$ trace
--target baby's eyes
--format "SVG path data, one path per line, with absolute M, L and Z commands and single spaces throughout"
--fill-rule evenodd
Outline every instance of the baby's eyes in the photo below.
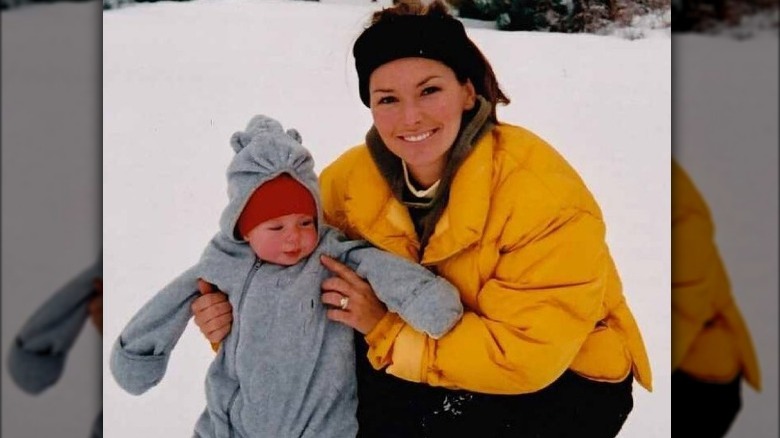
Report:
M 314 226 L 314 221 L 311 219 L 306 219 L 306 220 L 299 221 L 298 226 L 304 228 L 309 228 Z M 267 229 L 271 231 L 280 231 L 284 230 L 285 227 L 282 225 L 272 225 L 274 226 L 269 226 Z

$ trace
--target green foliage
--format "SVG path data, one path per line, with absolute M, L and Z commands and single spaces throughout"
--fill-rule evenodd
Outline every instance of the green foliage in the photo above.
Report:
M 491 21 L 496 20 L 498 29 L 507 30 L 538 30 L 567 31 L 568 27 L 566 23 L 571 19 L 571 11 L 565 0 L 464 0 L 461 5 L 458 12 L 460 17 Z
M 459 16 L 466 18 L 470 18 L 490 21 L 497 20 L 500 15 L 507 9 L 510 0 L 466 0 L 461 3 L 459 10 Z
M 585 31 L 589 20 L 598 19 L 608 15 L 609 0 L 463 0 L 458 10 L 459 17 L 495 21 L 499 30 L 504 30 L 564 32 L 568 33 Z

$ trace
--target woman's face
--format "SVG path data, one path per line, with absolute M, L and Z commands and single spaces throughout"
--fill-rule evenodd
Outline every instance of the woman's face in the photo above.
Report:
M 371 74 L 369 81 L 370 105 L 375 127 L 389 150 L 404 161 L 413 171 L 438 172 L 439 178 L 445 166 L 445 156 L 457 137 L 460 128 L 462 113 L 475 105 L 476 92 L 470 81 L 461 85 L 452 69 L 440 62 L 424 58 L 402 58 L 382 65 Z

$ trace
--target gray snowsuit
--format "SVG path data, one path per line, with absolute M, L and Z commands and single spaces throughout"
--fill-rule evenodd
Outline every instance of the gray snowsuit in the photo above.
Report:
M 62 374 L 67 356 L 88 318 L 88 305 L 96 292 L 93 285 L 94 280 L 103 276 L 102 254 L 94 263 L 70 280 L 53 294 L 25 323 L 14 340 L 8 355 L 8 366 L 9 372 L 15 383 L 25 392 L 36 395 L 41 393 L 56 383 Z M 92 438 L 102 438 L 102 411 L 94 421 L 91 434 Z
M 195 437 L 283 438 L 287 437 L 352 438 L 357 434 L 355 356 L 352 328 L 328 319 L 320 297 L 321 282 L 332 275 L 320 264 L 320 255 L 326 254 L 347 264 L 368 281 L 389 310 L 398 313 L 412 326 L 435 337 L 443 336 L 462 316 L 462 306 L 456 288 L 421 266 L 370 246 L 365 241 L 349 241 L 338 231 L 323 224 L 318 184 L 311 155 L 300 143 L 300 135 L 294 130 L 284 131 L 280 123 L 265 116 L 254 116 L 246 131 L 234 134 L 230 142 L 236 154 L 227 171 L 229 203 L 220 218 L 220 230 L 208 245 L 197 264 L 182 274 L 158 293 L 132 318 L 115 343 L 111 353 L 110 366 L 116 381 L 129 393 L 140 394 L 157 384 L 164 375 L 169 356 L 191 317 L 190 304 L 198 296 L 197 279 L 202 278 L 226 293 L 234 310 L 234 323 L 208 371 L 206 385 L 207 406 L 195 427 Z M 285 266 L 262 262 L 235 231 L 238 219 L 249 197 L 260 185 L 282 173 L 288 173 L 310 190 L 317 204 L 319 244 L 312 254 L 295 265 Z

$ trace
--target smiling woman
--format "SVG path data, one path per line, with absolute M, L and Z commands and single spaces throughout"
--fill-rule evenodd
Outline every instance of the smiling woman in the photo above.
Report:
M 371 76 L 370 86 L 371 108 L 374 124 L 380 137 L 386 139 L 387 149 L 401 159 L 414 181 L 423 187 L 430 187 L 438 181 L 446 165 L 446 154 L 458 135 L 463 112 L 475 108 L 476 94 L 470 80 L 460 84 L 452 70 L 440 62 L 424 58 L 404 58 L 389 62 L 377 68 Z
M 323 301 L 348 304 L 328 314 L 333 322 L 357 329 L 358 418 L 360 437 L 448 437 L 475 434 L 492 437 L 525 436 L 558 437 L 567 436 L 616 437 L 633 407 L 632 387 L 634 380 L 650 391 L 652 379 L 644 342 L 622 290 L 620 279 L 605 239 L 605 227 L 600 207 L 576 171 L 553 147 L 527 129 L 498 121 L 495 106 L 508 103 L 488 62 L 444 4 L 436 1 L 427 6 L 401 4 L 375 13 L 371 24 L 359 37 L 353 47 L 361 100 L 371 111 L 373 122 L 364 143 L 347 151 L 320 174 L 325 221 L 353 237 L 423 265 L 456 285 L 465 314 L 449 333 L 436 339 L 414 328 L 380 302 L 370 284 L 342 264 L 329 260 L 325 266 L 335 275 L 322 283 Z M 193 307 L 198 324 L 211 341 L 221 341 L 230 321 L 212 325 L 225 311 L 209 309 L 226 301 L 224 294 L 212 293 L 198 299 Z

